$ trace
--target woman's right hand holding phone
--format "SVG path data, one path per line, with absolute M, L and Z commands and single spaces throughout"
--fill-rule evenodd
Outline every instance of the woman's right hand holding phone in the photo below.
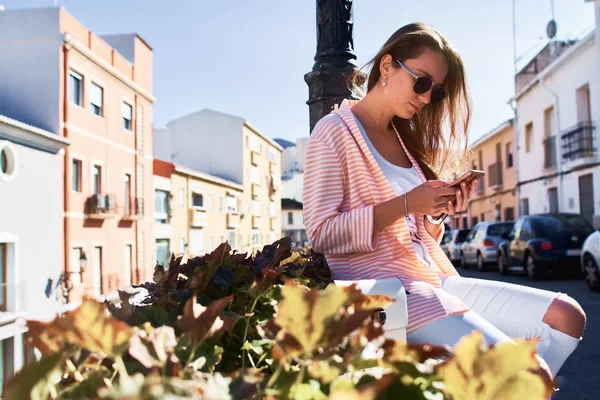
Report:
M 449 183 L 439 180 L 427 181 L 416 187 L 407 193 L 408 210 L 409 214 L 416 213 L 433 216 L 437 216 L 442 213 L 447 212 L 448 202 L 455 203 L 457 188 L 450 187 Z

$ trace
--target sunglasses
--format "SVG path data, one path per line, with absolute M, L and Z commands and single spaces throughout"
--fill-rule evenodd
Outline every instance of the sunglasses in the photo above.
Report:
M 395 60 L 399 65 L 415 79 L 413 89 L 416 94 L 423 94 L 427 92 L 431 89 L 431 102 L 435 103 L 439 102 L 444 99 L 445 95 L 445 91 L 444 87 L 440 84 L 434 84 L 431 78 L 427 77 L 428 76 L 420 77 L 414 73 L 399 60 Z

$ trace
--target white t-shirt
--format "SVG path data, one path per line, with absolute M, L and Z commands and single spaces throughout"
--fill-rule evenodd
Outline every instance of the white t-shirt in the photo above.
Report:
M 418 173 L 413 166 L 406 168 L 395 165 L 389 162 L 376 150 L 358 119 L 356 119 L 358 127 L 362 134 L 373 156 L 393 189 L 395 195 L 400 195 L 408 192 L 418 185 L 423 183 Z M 416 254 L 429 266 L 433 267 L 427 247 L 418 233 L 414 214 L 410 214 L 407 220 L 408 227 Z

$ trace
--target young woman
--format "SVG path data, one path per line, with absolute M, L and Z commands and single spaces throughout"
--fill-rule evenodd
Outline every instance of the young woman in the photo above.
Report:
M 567 295 L 506 283 L 460 277 L 439 246 L 443 231 L 443 217 L 466 209 L 468 200 L 477 188 L 477 181 L 456 189 L 438 178 L 439 171 L 452 167 L 451 158 L 459 160 L 466 155 L 470 102 L 463 64 L 460 56 L 443 35 L 426 24 L 411 24 L 401 28 L 392 35 L 371 62 L 372 67 L 367 82 L 367 92 L 360 101 L 344 101 L 339 108 L 323 118 L 314 128 L 306 150 L 304 188 L 304 220 L 308 236 L 314 250 L 325 254 L 334 279 L 352 280 L 400 277 L 407 292 L 409 324 L 408 342 L 454 346 L 462 337 L 476 329 L 481 330 L 488 345 L 519 338 L 541 337 L 538 351 L 541 367 L 555 376 L 567 358 L 577 347 L 585 325 L 585 314 L 578 303 Z

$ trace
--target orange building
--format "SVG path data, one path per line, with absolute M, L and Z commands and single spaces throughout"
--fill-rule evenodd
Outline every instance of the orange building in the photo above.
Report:
M 7 11 L 0 14 L 0 55 L 3 65 L 0 69 L 0 105 L 6 115 L 65 137 L 72 143 L 64 151 L 63 174 L 63 194 L 64 242 L 63 257 L 64 269 L 74 285 L 70 301 L 76 300 L 83 293 L 100 295 L 150 278 L 154 263 L 152 211 L 152 105 L 155 99 L 152 94 L 152 48 L 136 34 L 98 36 L 82 25 L 63 8 L 59 8 Z M 86 258 L 88 267 L 80 274 L 81 259 Z

